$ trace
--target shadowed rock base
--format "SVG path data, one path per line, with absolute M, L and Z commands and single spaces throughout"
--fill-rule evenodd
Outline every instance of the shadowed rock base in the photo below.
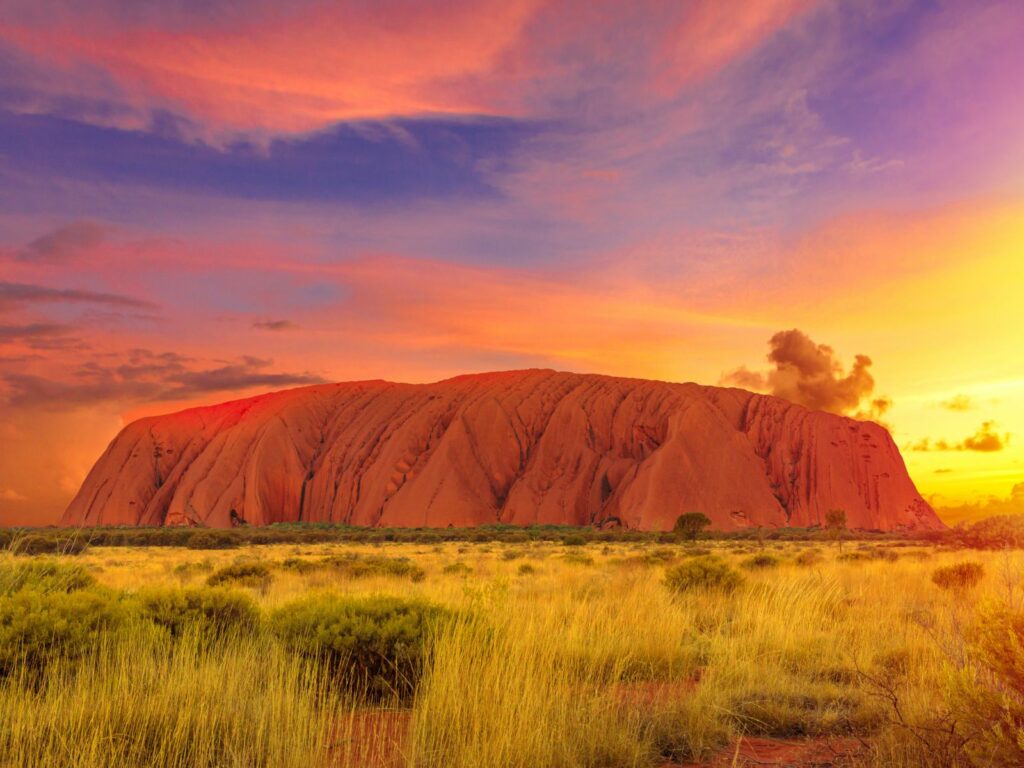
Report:
M 593 525 L 667 531 L 682 512 L 703 511 L 718 529 L 821 525 L 829 508 L 844 508 L 850 528 L 883 530 L 937 528 L 942 524 L 915 488 L 892 439 L 882 426 L 803 408 L 779 399 L 742 390 L 536 370 L 464 376 L 424 386 L 373 381 L 307 387 L 140 420 L 125 427 L 100 458 L 62 518 L 63 525 L 197 525 L 221 527 L 300 521 L 403 527 L 472 526 L 491 523 Z

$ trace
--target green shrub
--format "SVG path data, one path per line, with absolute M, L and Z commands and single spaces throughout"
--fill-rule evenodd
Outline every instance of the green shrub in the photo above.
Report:
M 572 534 L 563 537 L 562 542 L 564 546 L 582 546 L 587 544 L 587 539 L 580 535 L 576 534 Z
M 771 554 L 765 553 L 761 553 L 752 556 L 744 560 L 741 564 L 742 567 L 749 570 L 759 570 L 775 568 L 780 564 L 779 558 Z
M 355 691 L 365 691 L 372 696 L 385 698 L 393 696 L 408 699 L 420 677 L 431 625 L 445 613 L 442 609 L 424 603 L 393 598 L 349 599 L 332 596 L 319 596 L 288 604 L 274 612 L 270 624 L 275 635 L 292 651 L 323 659 L 341 676 L 345 685 Z
M 943 589 L 957 591 L 967 590 L 976 586 L 984 576 L 984 568 L 980 563 L 968 562 L 963 562 L 938 568 L 932 573 L 932 582 Z
M 236 548 L 240 545 L 238 537 L 227 531 L 219 530 L 201 529 L 190 533 L 186 545 L 189 549 L 202 550 L 218 550 Z
M 260 613 L 254 601 L 245 593 L 223 588 L 199 588 L 195 589 L 157 589 L 141 592 L 138 598 L 142 617 L 167 630 L 174 639 L 188 632 L 195 632 L 197 636 L 209 639 L 219 639 L 228 635 L 240 635 L 254 632 L 259 627 Z
M 681 550 L 680 555 L 687 557 L 699 557 L 713 554 L 713 550 L 705 547 L 693 546 L 691 545 Z
M 213 569 L 213 565 L 208 559 L 196 562 L 185 562 L 177 564 L 173 569 L 174 574 L 181 579 L 187 579 L 198 573 L 210 573 Z
M 11 551 L 19 555 L 38 555 L 43 554 L 76 555 L 80 554 L 88 548 L 88 544 L 84 537 L 77 535 L 51 535 L 30 534 L 17 538 L 13 538 L 10 547 Z
M 422 581 L 425 577 L 424 571 L 407 558 L 393 558 L 382 556 L 358 556 L 353 554 L 328 556 L 322 562 L 347 578 L 365 578 L 378 576 L 404 578 L 408 578 L 414 582 Z
M 0 564 L 0 596 L 9 595 L 24 589 L 31 589 L 42 593 L 59 592 L 71 592 L 91 586 L 95 581 L 94 577 L 80 564 L 67 564 L 54 560 L 41 559 L 28 561 L 16 561 Z
M 522 558 L 525 554 L 522 550 L 516 549 L 505 549 L 501 555 L 501 559 L 507 561 Z
M 289 557 L 280 563 L 282 568 L 296 573 L 303 574 L 317 570 L 320 566 L 307 559 L 296 557 Z
M 523 563 L 518 566 L 517 571 L 518 575 L 523 576 L 535 574 L 536 570 L 531 564 L 527 563 Z
M 567 563 L 577 565 L 588 566 L 592 566 L 595 562 L 593 558 L 585 554 L 576 552 L 569 552 L 564 555 L 563 558 Z
M 693 541 L 696 539 L 700 532 L 710 525 L 712 521 L 705 515 L 699 512 L 691 512 L 680 515 L 674 524 L 673 531 L 676 535 Z
M 666 570 L 664 581 L 665 586 L 674 593 L 682 593 L 696 589 L 716 590 L 728 593 L 733 591 L 741 585 L 743 580 L 741 575 L 726 563 L 713 556 L 692 558 Z
M 458 561 L 444 566 L 442 572 L 447 575 L 468 576 L 473 573 L 473 569 L 461 561 Z
M 207 585 L 213 587 L 217 586 L 232 585 L 248 587 L 259 589 L 266 589 L 273 578 L 269 568 L 265 564 L 257 562 L 242 562 L 233 564 L 220 568 L 207 578 Z
M 53 660 L 72 660 L 81 656 L 96 644 L 103 635 L 113 632 L 124 624 L 129 614 L 122 603 L 105 594 L 87 590 L 47 593 L 24 589 L 0 599 L 0 677 L 22 672 L 32 677 L 43 671 Z

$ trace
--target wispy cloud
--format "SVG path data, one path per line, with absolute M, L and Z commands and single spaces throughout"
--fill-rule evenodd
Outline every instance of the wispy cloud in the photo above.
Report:
M 300 327 L 295 323 L 286 319 L 280 319 L 276 320 L 262 320 L 254 321 L 252 325 L 255 329 L 275 332 L 296 330 Z
M 61 262 L 66 261 L 91 250 L 103 241 L 106 231 L 105 227 L 96 222 L 88 220 L 82 220 L 69 223 L 39 237 L 29 243 L 17 253 L 17 258 L 23 261 Z
M 206 363 L 171 352 L 158 353 L 143 349 L 137 349 L 121 355 L 107 355 L 100 361 L 91 361 L 60 374 L 56 371 L 43 375 L 0 370 L 0 380 L 5 384 L 7 405 L 19 408 L 39 408 L 49 410 L 66 410 L 99 403 L 114 403 L 122 407 L 147 402 L 187 400 L 222 393 L 237 393 L 256 388 L 270 389 L 321 383 L 326 380 L 309 372 L 283 372 L 274 370 L 273 361 L 249 356 L 217 364 Z
M 116 307 L 142 309 L 155 309 L 157 305 L 148 301 L 120 294 L 77 289 L 55 288 L 32 284 L 5 282 L 0 282 L 0 310 L 5 310 L 18 305 L 42 303 L 70 303 L 106 305 Z

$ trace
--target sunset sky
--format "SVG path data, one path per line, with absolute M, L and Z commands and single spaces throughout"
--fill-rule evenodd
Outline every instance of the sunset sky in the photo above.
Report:
M 890 428 L 922 493 L 951 520 L 1024 509 L 1024 8 L 1020 0 L 683 1 L 266 2 L 0 0 L 0 524 L 52 523 L 121 425 L 134 417 L 308 383 L 375 378 L 423 383 L 467 372 L 535 367 L 757 388 L 815 407 L 879 420 Z

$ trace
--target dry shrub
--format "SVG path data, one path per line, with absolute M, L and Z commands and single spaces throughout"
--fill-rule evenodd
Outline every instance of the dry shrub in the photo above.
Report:
M 421 582 L 425 577 L 425 571 L 407 558 L 394 558 L 383 556 L 361 556 L 351 553 L 344 555 L 334 555 L 323 559 L 322 563 L 348 578 L 390 577 L 407 578 L 414 582 Z
M 441 572 L 447 575 L 451 575 L 467 577 L 473 573 L 473 568 L 460 561 L 459 561 L 445 565 Z
M 823 558 L 820 552 L 816 549 L 806 549 L 799 553 L 794 560 L 797 565 L 806 567 L 816 565 L 822 562 Z
M 265 590 L 269 585 L 273 577 L 267 565 L 257 562 L 241 562 L 229 565 L 215 571 L 207 580 L 207 584 L 211 587 L 233 585 Z
M 732 592 L 742 584 L 743 578 L 737 571 L 724 562 L 712 556 L 705 556 L 689 560 L 665 570 L 664 585 L 672 592 L 677 594 L 699 589 Z
M 760 553 L 746 559 L 741 563 L 742 567 L 749 570 L 763 570 L 777 567 L 780 563 L 779 558 L 771 554 L 765 553 Z
M 961 591 L 968 590 L 976 586 L 984 576 L 984 568 L 980 563 L 970 562 L 963 562 L 938 568 L 932 573 L 932 581 L 940 588 L 953 591 Z

